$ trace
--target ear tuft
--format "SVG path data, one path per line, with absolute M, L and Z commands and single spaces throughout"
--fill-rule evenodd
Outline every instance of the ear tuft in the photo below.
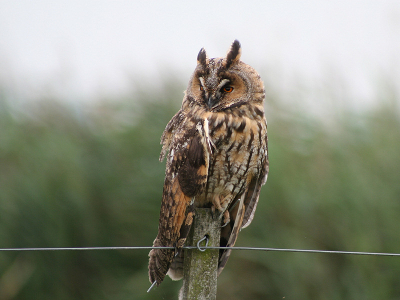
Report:
M 199 51 L 197 59 L 198 64 L 200 64 L 204 66 L 206 66 L 207 55 L 205 49 L 203 48 Z
M 237 40 L 235 40 L 232 44 L 230 49 L 227 55 L 226 60 L 226 66 L 229 67 L 230 65 L 239 61 L 241 56 L 241 46 L 239 41 Z

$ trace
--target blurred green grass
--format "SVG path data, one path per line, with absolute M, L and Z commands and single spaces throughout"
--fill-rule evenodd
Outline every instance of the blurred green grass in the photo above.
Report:
M 158 162 L 160 137 L 167 122 L 179 108 L 182 97 L 180 84 L 166 81 L 158 91 L 142 85 L 136 92 L 112 101 L 102 101 L 78 108 L 56 99 L 40 99 L 24 107 L 15 108 L 6 93 L 0 93 L 0 247 L 150 246 L 156 235 L 165 164 Z M 352 111 L 341 105 L 327 118 L 314 116 L 299 105 L 289 105 L 276 93 L 268 92 L 266 104 L 268 121 L 270 172 L 267 184 L 262 190 L 259 205 L 253 223 L 239 235 L 237 246 L 315 249 L 400 253 L 400 237 L 398 233 L 398 220 L 400 212 L 400 139 L 399 94 L 384 91 L 377 95 L 380 104 L 374 110 Z M 218 299 L 399 299 L 400 259 L 390 257 L 365 257 L 336 255 L 235 251 L 218 282 Z M 161 287 L 147 294 L 147 250 L 124 251 L 0 252 L 0 299 L 176 299 L 181 283 L 167 279 Z

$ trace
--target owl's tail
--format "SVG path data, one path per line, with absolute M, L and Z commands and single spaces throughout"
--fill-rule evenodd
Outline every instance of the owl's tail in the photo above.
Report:
M 163 281 L 166 274 L 169 268 L 174 255 L 175 249 L 152 249 L 149 254 L 149 278 L 151 283 L 156 282 L 157 286 Z M 157 236 L 157 238 L 154 240 L 153 247 L 159 247 L 163 246 Z
M 173 262 L 174 257 L 177 253 L 176 259 L 180 254 L 183 246 L 185 242 L 193 220 L 194 210 L 193 205 L 190 205 L 191 197 L 186 196 L 181 190 L 178 179 L 176 177 L 173 182 L 169 183 L 166 178 L 167 185 L 165 184 L 160 214 L 158 235 L 153 243 L 153 247 L 175 247 L 173 248 L 164 248 L 152 249 L 149 254 L 149 279 L 152 284 L 156 281 L 157 286 L 163 281 L 172 263 L 172 270 L 169 275 L 173 280 L 175 266 Z

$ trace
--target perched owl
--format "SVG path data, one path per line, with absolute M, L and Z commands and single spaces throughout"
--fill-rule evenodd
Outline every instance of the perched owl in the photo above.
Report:
M 174 281 L 183 277 L 183 247 L 190 229 L 194 215 L 194 207 L 202 207 L 211 208 L 215 217 L 221 217 L 221 231 L 220 246 L 234 246 L 240 229 L 248 226 L 252 221 L 258 201 L 261 186 L 266 182 L 269 167 L 267 147 L 267 125 L 263 107 L 265 95 L 264 85 L 258 73 L 250 66 L 240 61 L 241 47 L 239 41 L 235 40 L 225 58 L 208 58 L 204 49 L 200 50 L 197 59 L 197 65 L 186 90 L 181 108 L 167 125 L 161 139 L 162 147 L 160 162 L 168 154 L 159 223 L 158 234 L 152 246 L 176 247 L 173 249 L 152 249 L 149 254 L 149 282 L 159 285 L 167 273 Z M 221 250 L 219 255 L 218 274 L 222 271 L 229 257 L 231 250 Z

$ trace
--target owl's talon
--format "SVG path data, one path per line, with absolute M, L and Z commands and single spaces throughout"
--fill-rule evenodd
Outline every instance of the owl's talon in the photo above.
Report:
M 226 227 L 230 222 L 230 220 L 228 220 L 228 221 L 224 223 L 221 227 L 222 228 Z
M 211 208 L 211 214 L 213 219 L 215 219 L 215 212 L 216 210 L 214 205 L 212 205 Z

